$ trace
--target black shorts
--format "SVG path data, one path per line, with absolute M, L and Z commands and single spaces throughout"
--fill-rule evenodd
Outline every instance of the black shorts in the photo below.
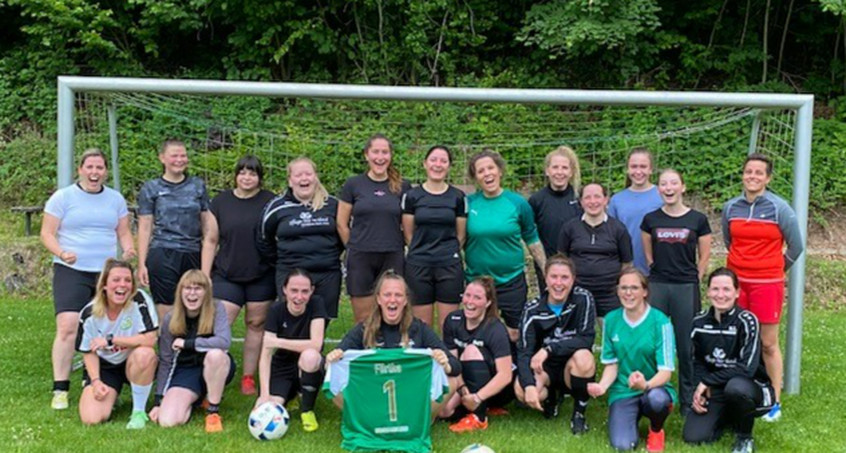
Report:
M 290 402 L 300 393 L 301 387 L 299 376 L 299 369 L 296 362 L 281 362 L 274 359 L 271 363 L 271 368 L 269 390 L 271 395 L 283 398 L 286 403 Z
M 217 273 L 213 273 L 212 278 L 214 298 L 232 303 L 242 307 L 248 302 L 267 302 L 272 301 L 277 297 L 275 286 L 275 282 L 273 274 L 269 273 L 257 279 L 247 282 L 234 282 Z
M 506 326 L 513 329 L 519 328 L 523 310 L 527 301 L 528 289 L 525 276 L 526 274 L 522 273 L 511 280 L 503 284 L 496 286 L 497 305 L 500 311 L 500 314 Z
M 177 285 L 180 279 L 185 272 L 192 269 L 200 269 L 200 252 L 185 252 L 173 249 L 159 248 L 151 248 L 145 262 L 148 272 L 151 296 L 156 304 L 173 305 Z
M 464 274 L 461 262 L 457 262 L 441 266 L 419 266 L 406 261 L 404 274 L 412 295 L 411 300 L 412 305 L 430 305 L 437 301 L 443 303 L 456 304 L 460 303 L 464 285 Z
M 99 363 L 99 376 L 101 381 L 109 387 L 114 388 L 119 395 L 123 385 L 129 383 L 126 373 L 126 363 L 125 361 L 119 364 L 113 364 L 98 357 Z M 91 380 L 86 369 L 83 370 L 83 387 L 87 386 L 91 384 Z
M 201 400 L 206 395 L 207 391 L 206 383 L 203 376 L 203 364 L 198 365 L 177 365 L 170 380 L 170 384 L 168 389 L 178 387 L 187 389 L 198 395 Z M 225 383 L 228 384 L 233 380 L 236 370 L 236 364 L 231 354 L 227 353 L 230 361 L 230 366 Z
M 338 309 L 341 289 L 342 273 L 340 269 L 320 272 L 316 271 L 307 271 L 311 278 L 315 288 L 314 293 L 323 299 L 327 313 L 330 319 L 336 319 L 338 316 Z M 275 279 L 279 299 L 281 300 L 283 296 L 281 289 L 283 282 L 292 269 L 285 268 L 277 268 Z
M 53 263 L 53 275 L 52 286 L 55 314 L 66 312 L 79 312 L 93 297 L 96 291 L 97 280 L 100 274 L 99 272 L 90 272 L 80 271 L 58 263 Z
M 622 306 L 616 293 L 612 292 L 611 293 L 605 292 L 597 292 L 591 291 L 596 305 L 596 317 L 603 317 L 614 310 Z
M 561 392 L 569 393 L 570 389 L 566 385 L 564 378 L 564 373 L 567 363 L 572 356 L 568 356 L 564 357 L 548 357 L 543 365 L 543 369 L 547 374 L 550 381 L 549 386 L 554 389 Z
M 396 274 L 403 275 L 404 269 L 404 256 L 402 250 L 393 252 L 367 252 L 348 249 L 346 263 L 347 274 L 346 279 L 347 291 L 351 297 L 365 297 L 373 294 L 375 283 L 380 274 L 389 269 L 393 269 Z

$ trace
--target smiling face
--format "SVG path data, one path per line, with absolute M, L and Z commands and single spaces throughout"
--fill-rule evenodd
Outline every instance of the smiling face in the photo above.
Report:
M 450 164 L 450 158 L 446 151 L 442 149 L 434 149 L 426 158 L 423 164 L 428 180 L 434 182 L 441 182 L 445 180 L 449 174 Z
M 589 184 L 582 189 L 581 199 L 580 197 L 581 205 L 586 214 L 595 217 L 602 215 L 605 211 L 608 199 L 605 195 L 601 186 L 597 184 Z
M 470 283 L 466 287 L 462 296 L 463 311 L 467 320 L 474 321 L 483 321 L 487 308 L 493 303 L 487 299 L 485 289 L 481 284 L 475 283 Z
M 718 312 L 725 312 L 734 307 L 740 291 L 735 286 L 731 277 L 726 275 L 718 275 L 711 278 L 708 289 L 707 295 L 711 303 Z
M 122 306 L 127 303 L 132 294 L 133 284 L 132 270 L 122 267 L 115 267 L 110 270 L 103 289 L 106 295 L 106 299 L 109 305 L 113 305 Z
M 651 158 L 647 153 L 641 152 L 636 152 L 629 157 L 627 164 L 627 174 L 631 182 L 633 187 L 638 188 L 643 187 L 649 184 L 649 179 L 653 172 Z
M 547 286 L 548 294 L 548 299 L 551 303 L 560 304 L 566 301 L 574 284 L 574 276 L 570 267 L 562 264 L 554 264 L 549 267 L 545 276 L 545 282 Z
M 250 192 L 258 189 L 261 181 L 258 175 L 254 170 L 243 168 L 237 174 L 235 179 L 237 188 L 244 192 Z
M 308 278 L 302 275 L 295 275 L 290 277 L 287 283 L 283 288 L 283 293 L 286 299 L 288 311 L 294 315 L 302 314 L 305 310 L 314 290 L 312 283 Z
M 200 311 L 204 302 L 207 289 L 202 285 L 194 283 L 190 283 L 183 286 L 181 290 L 181 299 L 188 315 L 192 317 L 196 316 Z
M 686 188 L 679 174 L 673 171 L 664 171 L 659 178 L 658 187 L 659 192 L 663 200 L 666 205 L 674 205 L 682 202 L 682 196 L 685 192 Z
M 640 277 L 635 273 L 628 273 L 621 276 L 618 283 L 618 296 L 624 309 L 631 311 L 635 311 L 643 308 L 646 304 L 647 291 L 644 287 Z
M 396 325 L 401 322 L 407 302 L 406 288 L 404 282 L 399 279 L 390 278 L 383 281 L 379 290 L 376 296 L 376 300 L 381 312 L 383 322 L 390 325 Z
M 493 196 L 498 195 L 501 190 L 501 185 L 502 171 L 497 165 L 493 158 L 489 157 L 483 157 L 475 161 L 474 167 L 476 180 L 482 190 L 486 195 Z
M 570 160 L 566 157 L 558 155 L 554 155 L 550 159 L 549 165 L 545 168 L 545 173 L 549 181 L 550 186 L 553 190 L 560 191 L 566 189 L 572 176 L 572 166 Z
M 164 167 L 165 174 L 173 176 L 181 176 L 187 168 L 189 162 L 186 149 L 184 146 L 178 145 L 168 145 L 159 155 L 159 159 Z
M 87 156 L 79 167 L 78 172 L 80 186 L 87 192 L 95 193 L 100 191 L 102 188 L 107 176 L 107 167 L 104 159 L 100 156 Z
M 747 195 L 754 196 L 762 194 L 766 189 L 771 179 L 771 175 L 767 175 L 767 166 L 766 162 L 755 160 L 749 160 L 744 167 L 743 176 L 743 184 Z
M 392 159 L 392 155 L 390 145 L 386 139 L 376 138 L 371 141 L 370 146 L 365 152 L 365 157 L 368 164 L 371 175 L 378 178 L 387 177 L 387 171 Z
M 299 200 L 305 202 L 309 201 L 313 198 L 317 185 L 317 176 L 314 168 L 309 162 L 303 161 L 298 161 L 289 166 L 289 172 L 288 183 L 292 190 L 295 197 Z

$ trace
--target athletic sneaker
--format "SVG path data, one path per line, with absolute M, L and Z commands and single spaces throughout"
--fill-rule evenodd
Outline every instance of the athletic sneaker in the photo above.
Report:
M 222 420 L 221 416 L 217 413 L 208 413 L 205 418 L 205 432 L 210 433 L 223 432 Z
M 51 404 L 52 409 L 57 410 L 64 410 L 68 408 L 69 402 L 68 391 L 58 390 L 54 390 L 52 399 Z
M 149 420 L 147 414 L 143 411 L 133 411 L 130 417 L 130 419 L 126 426 L 126 429 L 141 429 L 145 428 L 146 424 Z
M 762 420 L 768 422 L 774 422 L 781 418 L 782 413 L 781 412 L 780 403 L 776 403 L 771 409 L 768 413 L 762 416 Z
M 584 414 L 576 412 L 571 418 L 570 425 L 571 432 L 575 435 L 580 435 L 585 433 L 589 430 L 589 426 L 587 425 L 586 420 Z
M 316 431 L 319 427 L 316 417 L 315 412 L 311 411 L 301 413 L 301 419 L 303 426 L 304 431 L 309 432 Z
M 256 387 L 255 380 L 253 375 L 243 375 L 241 382 L 241 393 L 244 395 L 256 395 L 257 393 Z
M 459 433 L 470 432 L 478 430 L 485 430 L 488 426 L 487 420 L 481 422 L 475 414 L 471 413 L 464 417 L 460 421 L 449 426 L 449 428 L 452 432 Z
M 649 452 L 661 452 L 664 450 L 665 442 L 665 433 L 663 429 L 657 432 L 652 431 L 650 427 L 649 431 L 646 444 L 646 450 Z
M 558 416 L 559 409 L 559 405 L 561 401 L 551 389 L 549 388 L 547 398 L 541 403 L 544 417 L 548 419 L 554 418 Z
M 738 436 L 735 441 L 732 448 L 732 453 L 754 453 L 754 441 L 751 436 L 749 437 L 744 437 Z

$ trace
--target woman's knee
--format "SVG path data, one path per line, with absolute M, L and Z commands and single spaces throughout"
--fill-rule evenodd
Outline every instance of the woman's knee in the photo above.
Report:
M 578 375 L 588 376 L 595 373 L 595 361 L 592 352 L 587 349 L 580 349 L 575 352 L 570 360 L 572 364 L 571 374 L 574 372 Z
M 320 353 L 313 349 L 305 349 L 300 355 L 298 362 L 298 366 L 303 372 L 312 373 L 319 371 L 321 369 L 322 357 Z
M 154 349 L 146 346 L 140 346 L 133 349 L 128 358 L 128 364 L 132 362 L 133 368 L 137 367 L 143 369 L 151 368 L 156 365 L 158 358 Z
M 188 418 L 185 414 L 181 414 L 176 411 L 172 410 L 159 410 L 158 422 L 161 427 L 166 428 L 180 426 L 186 423 Z
M 708 443 L 713 440 L 713 433 L 706 429 L 700 426 L 694 421 L 689 418 L 686 420 L 683 428 L 682 437 L 685 443 L 692 444 L 699 444 Z
M 636 431 L 633 437 L 631 433 L 619 433 L 609 432 L 609 439 L 611 446 L 615 449 L 620 451 L 624 451 L 633 450 L 637 445 L 638 441 Z
M 662 386 L 648 391 L 646 395 L 646 399 L 648 408 L 651 413 L 659 413 L 668 409 L 672 403 L 672 399 L 668 392 Z
M 229 363 L 230 360 L 227 352 L 220 349 L 213 349 L 206 352 L 204 360 L 204 367 L 221 368 L 226 367 Z

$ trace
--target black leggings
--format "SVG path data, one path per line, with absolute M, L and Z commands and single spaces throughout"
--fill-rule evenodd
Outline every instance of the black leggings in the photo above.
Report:
M 722 388 L 711 387 L 711 396 L 708 401 L 707 412 L 702 415 L 692 411 L 686 416 L 683 431 L 684 441 L 690 443 L 703 443 L 712 442 L 718 439 L 724 427 L 733 427 L 737 434 L 749 436 L 752 432 L 755 417 L 760 416 L 767 412 L 773 401 L 773 392 L 770 386 L 762 387 L 747 377 L 734 377 Z

